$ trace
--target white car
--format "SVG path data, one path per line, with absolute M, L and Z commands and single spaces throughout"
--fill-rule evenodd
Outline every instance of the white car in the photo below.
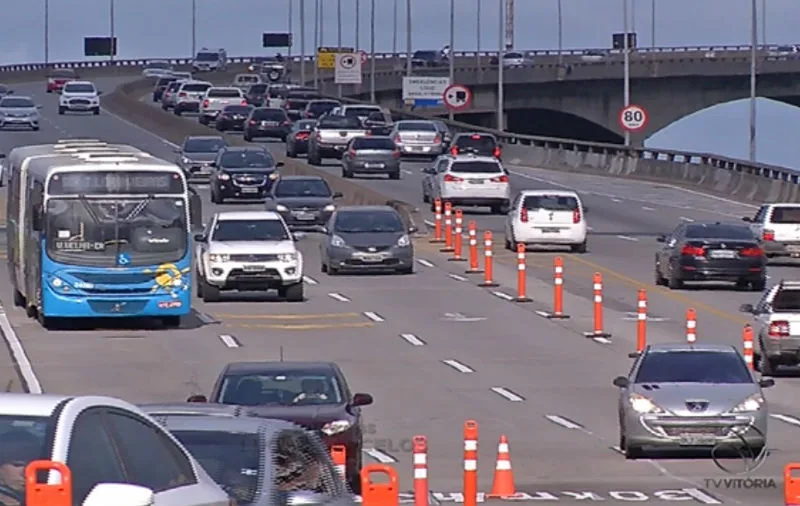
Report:
M 515 251 L 518 244 L 551 246 L 556 245 L 569 246 L 573 253 L 585 253 L 587 249 L 587 233 L 588 229 L 585 217 L 586 209 L 577 193 L 573 191 L 559 190 L 523 190 L 517 195 L 512 204 L 505 223 L 505 248 Z
M 19 462 L 24 466 L 4 466 L 5 480 L 9 480 L 8 472 L 23 474 L 25 464 L 35 460 L 45 460 L 68 466 L 72 480 L 72 504 L 76 506 L 152 506 L 229 506 L 229 497 L 208 475 L 177 439 L 137 407 L 124 401 L 108 397 L 2 393 L 0 397 L 0 446 L 4 462 Z M 25 504 L 25 494 L 4 485 L 0 490 L 0 501 Z M 54 485 L 60 483 L 60 474 L 49 473 L 47 483 Z
M 59 100 L 58 112 L 61 116 L 67 112 L 87 112 L 91 111 L 94 115 L 99 115 L 100 111 L 100 93 L 92 82 L 88 81 L 73 81 L 64 84 Z
M 523 53 L 517 52 L 508 52 L 503 55 L 502 63 L 504 68 L 521 68 L 530 62 Z
M 603 62 L 606 58 L 606 52 L 599 50 L 588 50 L 581 55 L 581 60 L 585 62 Z
M 256 291 L 277 290 L 280 297 L 292 302 L 304 301 L 303 268 L 303 256 L 294 243 L 305 235 L 299 232 L 292 235 L 281 216 L 275 212 L 265 211 L 217 212 L 203 234 L 196 235 L 197 295 L 207 302 L 220 301 L 220 292 L 233 290 L 244 291 Z
M 174 66 L 167 60 L 154 60 L 148 62 L 142 73 L 143 77 L 171 77 L 173 74 Z
M 454 207 L 475 206 L 488 206 L 493 214 L 507 214 L 510 198 L 510 185 L 508 173 L 497 158 L 485 156 L 447 154 L 438 157 L 431 168 L 422 169 L 426 176 L 423 180 L 423 201 L 432 203 L 438 198 L 445 202 L 450 202 Z
M 800 204 L 784 203 L 765 204 L 760 207 L 754 217 L 744 217 L 743 221 L 750 223 L 750 227 L 754 234 L 761 242 L 765 253 L 768 258 L 780 257 L 787 258 L 800 258 Z

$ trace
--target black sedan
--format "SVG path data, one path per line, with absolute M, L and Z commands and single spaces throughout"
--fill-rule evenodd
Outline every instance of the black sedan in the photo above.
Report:
M 215 121 L 215 126 L 218 131 L 223 132 L 231 130 L 242 131 L 244 130 L 244 125 L 246 120 L 254 109 L 254 107 L 249 105 L 228 105 L 220 112 Z
M 347 482 L 355 493 L 360 493 L 360 481 L 359 476 L 362 464 L 363 431 L 362 426 L 361 407 L 374 403 L 372 396 L 365 393 L 352 393 L 340 368 L 332 362 L 244 362 L 228 364 L 220 374 L 209 397 L 198 395 L 189 397 L 188 402 L 207 402 L 248 406 L 248 415 L 291 421 L 316 432 L 329 448 L 335 445 L 344 445 L 346 449 L 346 470 Z
M 342 197 L 342 193 L 333 193 L 324 178 L 317 176 L 282 176 L 273 184 L 267 199 L 267 210 L 279 212 L 291 231 L 324 231 L 324 227 L 336 207 L 334 201 Z
M 227 199 L 264 199 L 268 194 L 273 183 L 278 177 L 277 168 L 283 167 L 283 162 L 276 162 L 268 150 L 262 147 L 226 147 L 220 151 L 213 165 L 214 170 L 210 178 L 210 197 L 212 203 L 221 204 Z
M 664 245 L 655 253 L 655 283 L 674 289 L 683 288 L 684 282 L 703 281 L 713 281 L 734 282 L 737 288 L 744 289 L 749 287 L 754 291 L 763 291 L 766 284 L 766 256 L 758 240 L 747 225 L 716 223 L 692 223 L 680 224 L 671 234 L 659 236 L 657 240 Z
M 291 122 L 285 110 L 278 108 L 257 108 L 252 110 L 246 122 L 244 133 L 244 140 L 251 141 L 257 138 L 271 138 L 285 140 L 291 127 Z
M 300 120 L 294 123 L 285 140 L 286 150 L 286 157 L 293 158 L 300 154 L 307 154 L 309 138 L 318 121 L 313 120 Z

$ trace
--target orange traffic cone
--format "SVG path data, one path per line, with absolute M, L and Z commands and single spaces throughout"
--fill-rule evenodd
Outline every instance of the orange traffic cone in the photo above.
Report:
M 516 494 L 513 473 L 511 465 L 510 455 L 508 441 L 506 435 L 501 435 L 498 447 L 498 453 L 492 489 L 487 498 L 499 498 L 504 499 L 513 498 Z

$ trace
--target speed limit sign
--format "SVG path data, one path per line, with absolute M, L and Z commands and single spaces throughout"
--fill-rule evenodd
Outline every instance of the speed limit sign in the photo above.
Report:
M 644 129 L 648 121 L 648 116 L 646 110 L 640 106 L 631 104 L 621 109 L 619 116 L 619 122 L 622 129 L 629 132 L 636 132 Z

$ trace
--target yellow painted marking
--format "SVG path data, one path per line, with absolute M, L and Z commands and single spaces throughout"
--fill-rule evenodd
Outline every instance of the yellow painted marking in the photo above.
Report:
M 351 323 L 319 324 L 236 324 L 235 326 L 247 329 L 263 329 L 286 330 L 328 330 L 354 328 L 367 328 L 375 326 L 372 322 L 355 322 Z
M 311 314 L 280 314 L 268 315 L 216 313 L 212 313 L 211 316 L 220 319 L 247 320 L 255 320 L 259 319 L 268 320 L 300 320 L 331 319 L 360 318 L 364 316 L 354 312 L 348 313 Z

